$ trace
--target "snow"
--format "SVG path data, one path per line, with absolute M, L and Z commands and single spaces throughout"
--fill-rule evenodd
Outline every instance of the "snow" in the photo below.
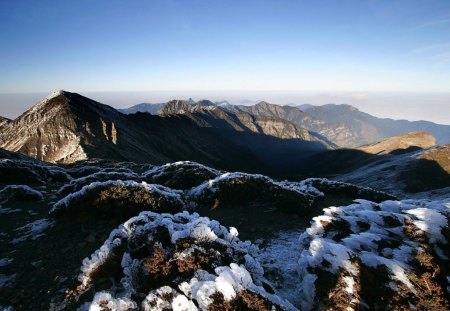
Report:
M 95 294 L 93 301 L 89 304 L 85 304 L 77 310 L 84 311 L 95 311 L 110 310 L 114 311 L 127 310 L 137 310 L 137 306 L 135 302 L 130 300 L 126 298 L 114 298 L 110 293 L 106 292 L 99 292 Z
M 198 310 L 194 303 L 193 302 L 188 300 L 186 296 L 182 295 L 179 295 L 175 297 L 171 304 L 172 310 L 175 311 L 194 311 Z
M 3 267 L 8 265 L 12 263 L 14 259 L 10 258 L 0 258 L 0 267 Z
M 160 177 L 166 173 L 171 169 L 186 169 L 193 168 L 193 169 L 206 171 L 214 175 L 219 175 L 222 173 L 215 169 L 206 166 L 196 162 L 188 161 L 177 161 L 179 162 L 169 163 L 160 166 L 156 166 L 145 172 L 142 175 L 143 178 L 151 178 L 156 179 Z
M 414 287 L 406 275 L 405 270 L 408 267 L 407 264 L 395 260 L 391 260 L 384 257 L 378 256 L 372 253 L 362 252 L 360 256 L 361 261 L 366 265 L 370 267 L 375 267 L 381 264 L 385 265 L 392 273 L 392 277 L 402 283 L 406 285 L 409 289 L 415 293 Z
M 78 191 L 71 193 L 54 204 L 53 208 L 51 209 L 50 214 L 55 213 L 65 208 L 68 208 L 72 202 L 86 195 L 88 192 L 97 188 L 105 187 L 109 187 L 121 185 L 125 187 L 130 187 L 139 188 L 147 190 L 151 192 L 155 192 L 165 197 L 180 201 L 182 197 L 183 192 L 178 190 L 174 190 L 164 186 L 156 184 L 148 184 L 145 182 L 140 183 L 135 181 L 129 180 L 124 181 L 120 180 L 107 180 L 109 181 L 97 182 L 93 182 L 83 187 Z
M 229 301 L 236 297 L 237 293 L 245 289 L 247 289 L 259 294 L 268 299 L 281 305 L 289 310 L 297 310 L 294 306 L 285 300 L 283 300 L 276 296 L 269 294 L 261 287 L 254 284 L 250 274 L 243 265 L 238 265 L 233 263 L 228 266 L 222 266 L 215 269 L 215 275 L 207 273 L 206 271 L 200 271 L 188 282 L 183 282 L 179 287 L 185 296 L 189 297 L 197 302 L 201 310 L 207 310 L 212 301 L 210 296 L 216 292 L 222 293 L 225 301 Z
M 201 197 L 206 194 L 214 193 L 219 190 L 220 186 L 227 183 L 231 182 L 235 180 L 251 180 L 262 181 L 274 187 L 279 187 L 286 190 L 298 193 L 304 195 L 316 195 L 319 193 L 318 190 L 313 187 L 309 187 L 304 185 L 300 183 L 290 182 L 286 181 L 278 182 L 266 176 L 258 174 L 251 174 L 239 172 L 235 172 L 231 173 L 225 173 L 215 178 L 205 182 L 187 191 L 187 195 L 193 198 Z
M 20 242 L 22 242 L 28 239 L 35 240 L 39 238 L 44 235 L 44 231 L 48 228 L 54 225 L 54 222 L 50 220 L 46 219 L 40 219 L 29 223 L 23 226 L 16 229 L 16 231 L 20 232 L 23 234 L 17 238 L 13 239 L 11 243 L 16 244 Z
M 132 218 L 116 229 L 112 231 L 109 237 L 105 242 L 91 257 L 83 259 L 82 273 L 79 278 L 85 286 L 91 281 L 89 275 L 109 259 L 115 249 L 119 247 L 125 240 L 134 238 L 136 234 L 141 234 L 159 226 L 163 226 L 167 228 L 171 236 L 172 243 L 176 243 L 177 240 L 190 237 L 200 241 L 217 241 L 243 252 L 251 254 L 255 252 L 257 248 L 249 242 L 241 242 L 224 227 L 220 225 L 217 221 L 212 221 L 205 217 L 200 217 L 197 213 L 191 214 L 184 212 L 173 215 L 169 214 L 159 214 L 151 212 L 143 212 L 137 216 Z M 143 226 L 139 226 L 140 223 L 147 223 Z
M 230 236 L 231 234 L 233 237 L 237 237 L 239 235 L 238 230 L 234 227 L 229 227 Z
M 113 231 L 103 245 L 88 258 L 84 259 L 79 278 L 84 289 L 89 289 L 93 282 L 91 278 L 102 265 L 107 264 L 110 259 L 122 256 L 121 265 L 123 276 L 119 284 L 120 289 L 116 288 L 118 296 L 103 296 L 114 304 L 122 300 L 126 301 L 136 294 L 139 271 L 142 259 L 133 259 L 128 252 L 124 251 L 124 243 L 136 243 L 132 241 L 143 239 L 153 239 L 153 230 L 162 226 L 168 229 L 171 239 L 171 243 L 176 243 L 179 239 L 190 238 L 198 242 L 205 241 L 218 243 L 227 247 L 230 254 L 242 254 L 243 260 L 242 264 L 232 263 L 228 266 L 220 266 L 215 268 L 213 273 L 197 269 L 193 278 L 179 283 L 178 289 L 165 286 L 151 292 L 145 299 L 142 306 L 143 310 L 162 310 L 170 306 L 179 310 L 195 310 L 194 300 L 201 310 L 207 310 L 209 305 L 212 301 L 210 297 L 214 292 L 221 292 L 226 300 L 231 300 L 241 291 L 246 289 L 261 295 L 274 303 L 285 306 L 291 310 L 295 309 L 291 304 L 276 296 L 267 293 L 261 285 L 265 280 L 263 276 L 264 271 L 254 256 L 257 252 L 257 247 L 249 242 L 240 241 L 237 237 L 238 233 L 234 227 L 230 232 L 216 221 L 198 215 L 184 212 L 173 215 L 169 214 L 159 214 L 151 212 L 143 212 L 132 218 Z M 181 253 L 175 254 L 176 258 L 182 258 L 195 249 L 197 245 L 192 243 L 192 246 Z M 171 299 L 162 299 L 163 293 L 170 294 Z M 96 306 L 95 300 L 92 306 Z
M 9 199 L 14 197 L 16 195 L 23 197 L 32 198 L 39 200 L 42 200 L 44 197 L 42 193 L 42 192 L 36 190 L 26 185 L 8 185 L 3 188 L 0 192 L 0 199 L 3 199 L 4 201 L 0 203 L 4 203 L 5 202 Z
M 173 309 L 171 310 L 175 311 L 197 311 L 198 309 L 192 301 L 182 294 L 181 294 L 176 290 L 168 286 L 164 286 L 160 288 L 151 292 L 144 300 L 142 304 L 142 311 L 161 311 Z M 173 297 L 171 301 L 166 298 L 168 297 Z
M 303 230 L 299 231 L 287 232 L 281 232 L 271 239 L 268 245 L 264 247 L 260 246 L 261 250 L 258 254 L 256 258 L 267 272 L 269 280 L 273 282 L 275 289 L 275 293 L 279 296 L 289 301 L 295 305 L 300 305 L 299 296 L 297 290 L 298 281 L 297 266 L 298 259 L 301 255 L 301 250 L 298 242 L 300 234 Z
M 83 186 L 95 182 L 115 180 L 121 179 L 122 180 L 135 180 L 139 179 L 139 175 L 135 173 L 131 172 L 111 171 L 99 171 L 86 176 L 71 180 L 70 183 L 64 185 L 58 190 L 57 194 L 63 194 L 69 191 L 71 192 L 79 190 Z
M 23 211 L 20 209 L 15 209 L 3 207 L 4 206 L 0 205 L 0 215 L 4 214 L 8 214 Z
M 343 272 L 342 280 L 346 285 L 345 292 L 350 295 L 350 300 L 357 298 L 354 288 L 355 280 L 359 273 L 354 261 L 357 257 L 365 266 L 373 268 L 381 265 L 385 266 L 392 281 L 389 285 L 394 291 L 401 285 L 405 285 L 412 293 L 416 293 L 416 288 L 408 277 L 408 273 L 414 273 L 413 269 L 410 264 L 413 252 L 420 246 L 413 236 L 407 236 L 405 229 L 409 221 L 413 222 L 419 230 L 423 231 L 429 239 L 429 243 L 440 257 L 445 259 L 445 247 L 448 251 L 447 241 L 441 233 L 442 228 L 447 225 L 450 214 L 450 199 L 440 201 L 416 200 L 392 201 L 386 201 L 379 204 L 364 200 L 355 200 L 354 204 L 347 206 L 325 208 L 323 215 L 314 217 L 309 228 L 301 235 L 299 240 L 302 251 L 298 259 L 298 279 L 301 283 L 296 287 L 301 299 L 300 305 L 302 309 L 309 310 L 315 307 L 315 282 L 317 277 L 313 271 L 317 269 L 325 270 L 337 275 Z
M 426 232 L 430 240 L 430 242 L 434 243 L 438 241 L 444 243 L 445 243 L 445 239 L 441 232 L 441 231 L 447 224 L 447 218 L 443 215 L 437 211 L 431 209 L 425 208 L 417 208 L 406 211 L 408 212 L 406 213 L 416 216 L 417 220 L 413 222 L 418 228 Z

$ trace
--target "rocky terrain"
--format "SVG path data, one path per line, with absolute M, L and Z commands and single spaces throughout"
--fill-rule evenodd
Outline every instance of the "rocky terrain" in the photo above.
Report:
M 299 181 L 278 181 L 263 175 L 223 171 L 193 162 L 179 162 L 156 166 L 145 164 L 99 160 L 80 161 L 73 164 L 51 164 L 3 150 L 0 154 L 0 309 L 16 310 L 234 310 L 395 309 L 410 308 L 434 310 L 448 310 L 450 289 L 448 265 L 450 204 L 449 197 L 400 201 L 390 194 L 352 184 L 316 178 Z
M 261 103 L 244 111 L 237 106 L 218 105 L 209 101 L 176 100 L 165 103 L 157 116 L 141 112 L 126 114 L 77 94 L 61 91 L 50 95 L 14 120 L 3 119 L 0 128 L 0 173 L 0 310 L 295 310 L 450 310 L 449 232 L 450 216 L 450 145 L 437 145 L 433 135 L 423 132 L 408 133 L 352 149 L 341 149 L 321 135 L 285 119 L 287 108 Z M 291 114 L 301 116 L 305 113 L 293 106 Z
M 233 114 L 204 101 L 193 104 L 183 101 L 170 101 L 158 117 L 147 113 L 123 114 L 111 107 L 99 103 L 77 94 L 61 91 L 50 95 L 14 120 L 3 125 L 0 134 L 0 146 L 5 149 L 25 154 L 37 159 L 55 163 L 68 163 L 93 158 L 161 164 L 166 162 L 189 159 L 223 168 L 252 171 L 263 171 L 272 166 L 289 164 L 274 161 L 283 154 L 292 154 L 295 161 L 334 146 L 319 136 L 282 119 L 255 117 L 247 113 Z M 268 152 L 260 152 L 264 149 Z
M 4 125 L 8 124 L 11 120 L 8 119 L 0 116 L 0 130 Z

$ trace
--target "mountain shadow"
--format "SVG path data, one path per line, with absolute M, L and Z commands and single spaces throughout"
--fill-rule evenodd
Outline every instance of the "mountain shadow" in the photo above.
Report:
M 403 193 L 414 193 L 450 187 L 450 149 L 447 145 L 423 149 L 415 145 L 405 149 L 394 150 L 386 154 L 372 154 L 358 149 L 343 149 L 326 151 L 312 156 L 304 161 L 301 165 L 294 168 L 283 178 L 294 179 L 301 179 L 311 177 L 327 177 L 364 186 L 372 187 L 396 195 Z

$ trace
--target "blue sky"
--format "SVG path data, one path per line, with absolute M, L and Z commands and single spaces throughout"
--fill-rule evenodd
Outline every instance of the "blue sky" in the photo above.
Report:
M 170 0 L 140 1 L 88 0 L 66 1 L 32 1 L 0 0 L 0 93 L 47 92 L 58 89 L 82 92 L 109 91 L 177 91 L 214 90 L 220 91 L 243 90 L 408 92 L 450 92 L 450 1 L 394 1 L 262 1 L 178 1 Z

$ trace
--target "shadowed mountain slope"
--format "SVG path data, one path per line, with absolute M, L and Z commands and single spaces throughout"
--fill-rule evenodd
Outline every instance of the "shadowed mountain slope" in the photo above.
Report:
M 195 103 L 188 101 L 172 101 L 166 104 L 160 116 L 156 116 L 144 113 L 125 115 L 112 108 L 75 93 L 60 91 L 50 95 L 14 120 L 4 125 L 0 134 L 0 147 L 12 151 L 19 152 L 44 161 L 67 163 L 92 158 L 160 164 L 178 160 L 194 160 L 221 168 L 255 171 L 278 165 L 276 159 L 286 155 L 297 161 L 316 152 L 325 150 L 331 146 L 316 135 L 281 119 L 255 117 L 247 113 L 233 114 L 225 111 L 206 100 Z

